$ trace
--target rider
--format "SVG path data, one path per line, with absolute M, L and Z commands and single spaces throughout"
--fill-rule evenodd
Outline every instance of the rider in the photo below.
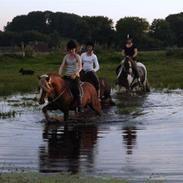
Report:
M 93 51 L 94 47 L 94 43 L 92 41 L 88 41 L 86 45 L 86 52 L 82 53 L 81 55 L 81 59 L 83 66 L 83 68 L 80 74 L 82 80 L 85 81 L 91 82 L 95 87 L 97 91 L 98 98 L 100 99 L 100 92 L 99 81 L 97 76 L 96 73 L 99 69 L 99 65 L 97 57 L 94 53 Z
M 140 84 L 141 84 L 139 73 L 137 67 L 137 58 L 138 50 L 136 46 L 133 42 L 133 39 L 132 38 L 128 38 L 122 50 L 122 55 L 126 57 L 130 57 L 132 60 L 132 69 L 134 70 L 135 74 L 135 76 Z
M 66 70 L 65 73 L 64 78 L 68 84 L 71 91 L 74 97 L 74 101 L 76 101 L 76 104 L 78 108 L 78 112 L 80 112 L 81 108 L 80 94 L 79 83 L 79 74 L 82 68 L 81 58 L 80 57 L 76 52 L 77 45 L 76 44 L 73 40 L 70 40 L 67 44 L 67 52 L 68 52 L 65 56 L 59 69 L 59 73 L 61 76 L 64 68 L 64 66 Z

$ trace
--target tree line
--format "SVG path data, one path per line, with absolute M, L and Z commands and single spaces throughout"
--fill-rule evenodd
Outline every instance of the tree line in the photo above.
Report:
M 120 48 L 125 41 L 128 35 L 134 39 L 140 49 L 161 49 L 167 47 L 183 47 L 183 13 L 173 14 L 168 16 L 164 19 L 156 19 L 150 24 L 145 18 L 135 17 L 126 17 L 122 18 L 117 21 L 116 25 L 114 25 L 113 20 L 107 17 L 103 16 L 79 16 L 75 14 L 65 13 L 59 12 L 43 11 L 33 11 L 26 15 L 22 15 L 14 17 L 12 21 L 7 23 L 5 27 L 3 32 L 0 32 L 0 46 L 12 46 L 19 45 L 23 42 L 26 44 L 33 41 L 40 41 L 48 43 L 50 47 L 59 47 L 60 43 L 63 38 L 75 39 L 81 44 L 88 40 L 92 40 L 99 45 L 110 47 Z

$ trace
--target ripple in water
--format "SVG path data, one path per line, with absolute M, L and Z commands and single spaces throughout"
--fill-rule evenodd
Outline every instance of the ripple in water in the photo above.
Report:
M 16 111 L 15 116 L 10 116 L 4 119 L 0 118 L 0 172 L 23 171 L 54 172 L 65 172 L 78 173 L 86 175 L 105 176 L 109 176 L 125 178 L 134 182 L 142 182 L 146 180 L 161 180 L 167 182 L 183 182 L 183 175 L 182 171 L 183 161 L 183 135 L 182 131 L 183 125 L 182 121 L 183 113 L 183 90 L 179 90 L 168 92 L 153 92 L 144 96 L 114 96 L 117 105 L 112 107 L 105 107 L 102 117 L 96 117 L 90 112 L 84 114 L 79 121 L 71 120 L 67 125 L 62 123 L 58 124 L 51 124 L 47 125 L 41 122 L 43 119 L 40 106 L 38 106 L 34 95 L 17 96 L 6 98 L 2 98 L 0 104 L 1 113 L 11 111 Z

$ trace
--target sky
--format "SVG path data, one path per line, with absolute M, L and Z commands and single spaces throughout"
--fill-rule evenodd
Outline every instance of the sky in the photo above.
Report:
M 169 14 L 173 14 L 183 12 L 183 0 L 0 0 L 0 30 L 3 30 L 4 26 L 9 22 L 11 22 L 14 17 L 18 15 L 25 15 L 32 11 L 42 11 L 49 10 L 53 12 L 63 12 L 74 13 L 78 15 L 98 16 L 99 15 L 106 16 L 113 19 L 114 23 L 121 18 L 123 18 L 126 16 L 137 16 L 142 18 L 146 18 L 150 24 L 155 18 L 166 18 Z

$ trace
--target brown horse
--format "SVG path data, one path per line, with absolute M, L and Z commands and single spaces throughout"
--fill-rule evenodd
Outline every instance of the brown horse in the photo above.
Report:
M 115 105 L 116 104 L 112 101 L 111 92 L 111 87 L 107 81 L 104 77 L 100 77 L 98 78 L 99 82 L 100 92 L 100 97 L 102 104 L 107 102 L 107 103 L 111 105 Z M 83 71 L 81 71 L 80 74 L 80 80 L 84 82 L 88 82 L 92 84 L 95 88 L 97 91 L 97 87 L 96 84 L 92 79 L 90 76 L 91 76 L 90 73 L 91 71 L 87 73 L 86 73 Z
M 64 114 L 64 121 L 68 120 L 69 114 L 69 110 L 74 110 L 76 106 L 75 105 L 74 99 L 72 94 L 67 84 L 61 76 L 57 74 L 50 74 L 46 75 L 39 76 L 40 94 L 39 104 L 44 104 L 46 98 L 48 99 L 48 103 L 42 110 L 44 114 L 47 121 L 49 121 L 49 116 L 47 112 L 47 110 L 55 110 L 60 109 Z M 87 82 L 83 82 L 81 85 L 81 95 L 82 93 L 81 100 L 81 105 L 84 109 L 88 104 L 99 116 L 101 112 L 101 106 L 97 96 L 97 93 L 95 89 L 91 84 Z

